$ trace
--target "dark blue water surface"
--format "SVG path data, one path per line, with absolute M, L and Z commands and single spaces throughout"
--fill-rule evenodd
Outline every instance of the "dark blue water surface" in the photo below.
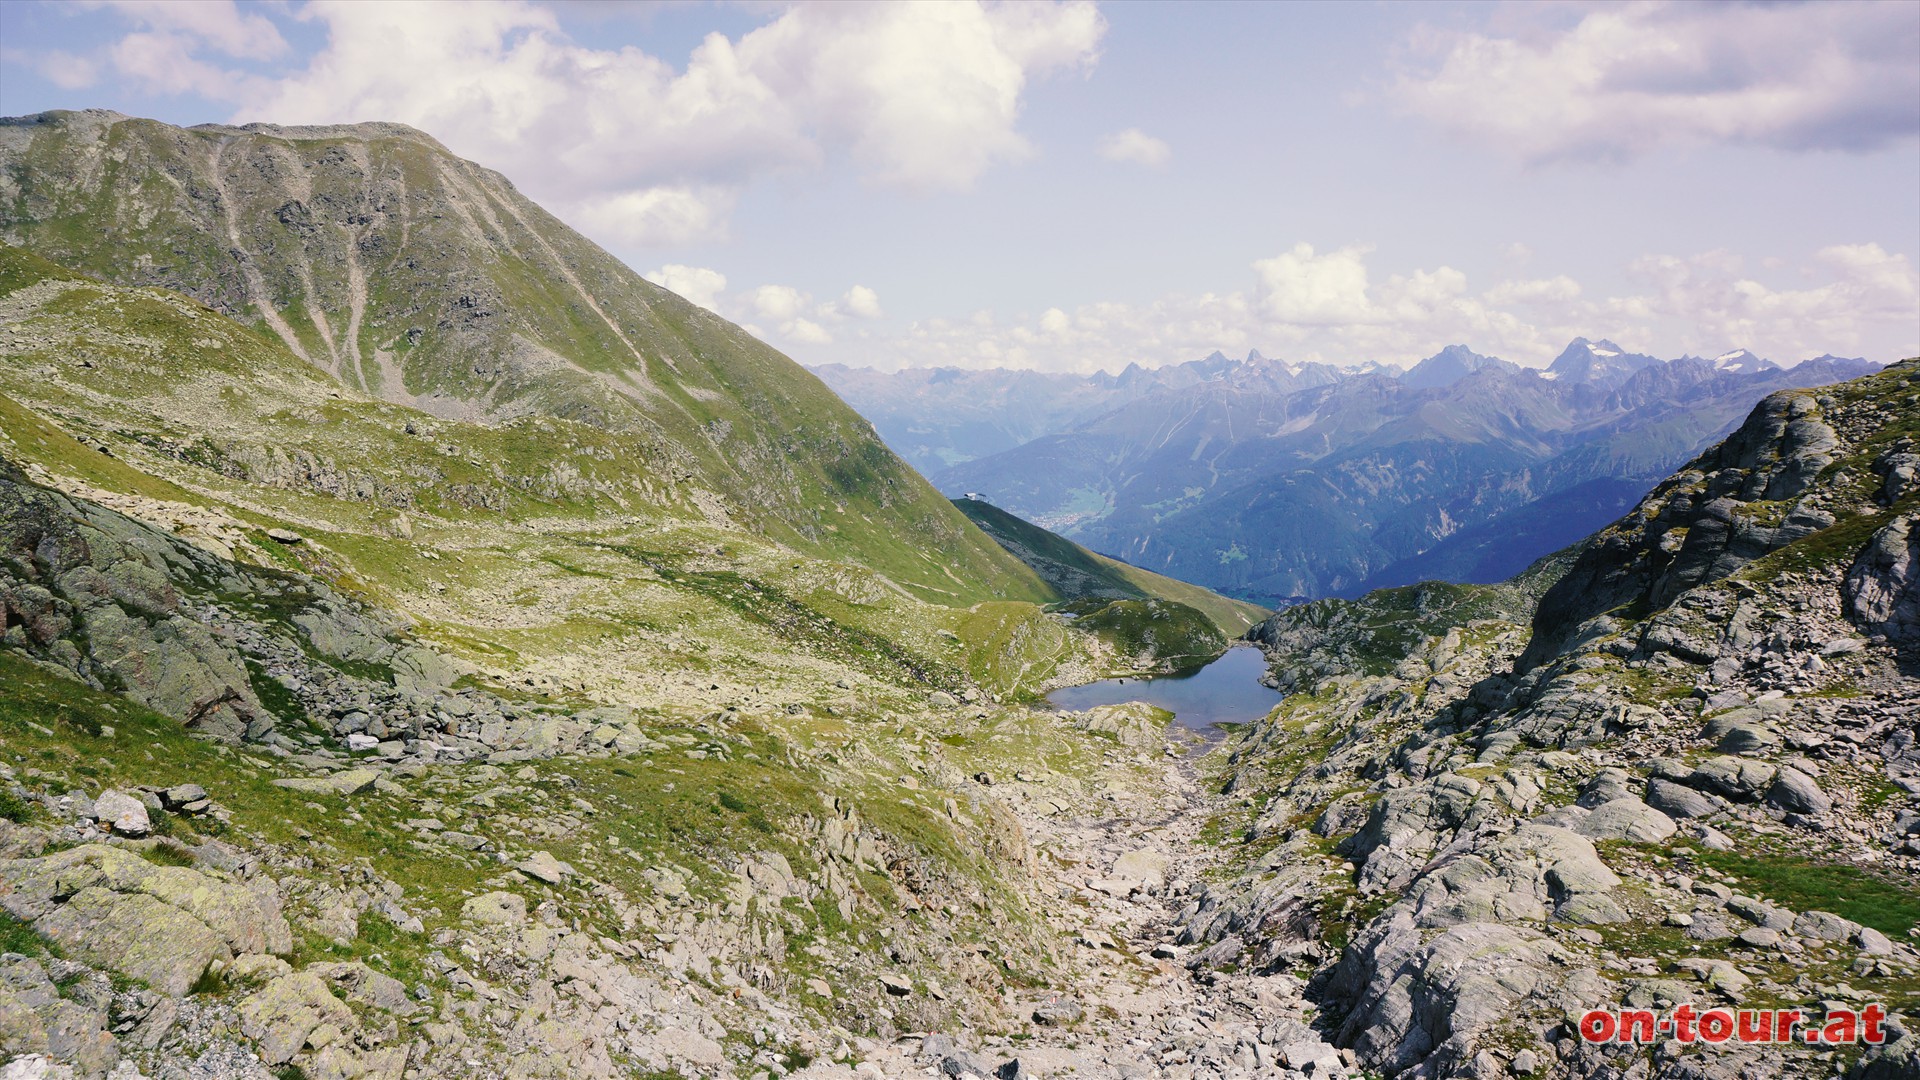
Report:
M 1056 690 L 1046 696 L 1050 705 L 1062 711 L 1078 711 L 1101 705 L 1143 701 L 1173 712 L 1179 725 L 1214 737 L 1220 733 L 1213 726 L 1222 723 L 1245 723 L 1259 719 L 1282 700 L 1283 694 L 1257 681 L 1266 671 L 1265 655 L 1256 647 L 1231 647 L 1222 657 L 1192 674 L 1148 679 L 1113 679 Z

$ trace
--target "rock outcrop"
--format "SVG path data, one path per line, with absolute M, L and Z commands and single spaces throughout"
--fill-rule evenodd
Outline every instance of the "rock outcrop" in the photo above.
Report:
M 1328 1030 L 1365 1067 L 1391 1077 L 1610 1076 L 1629 1066 L 1633 1050 L 1583 1043 L 1568 1023 L 1588 1007 L 1789 1000 L 1818 1018 L 1828 1003 L 1897 994 L 1886 981 L 1920 973 L 1912 926 L 1868 927 L 1871 903 L 1841 915 L 1806 902 L 1806 882 L 1910 897 L 1919 865 L 1907 828 L 1920 822 L 1911 704 L 1920 694 L 1908 646 L 1915 598 L 1905 435 L 1920 382 L 1920 360 L 1864 380 L 1768 398 L 1736 434 L 1650 493 L 1638 509 L 1543 574 L 1556 578 L 1532 612 L 1464 588 L 1393 636 L 1391 616 L 1410 607 L 1403 589 L 1281 613 L 1255 631 L 1294 697 L 1235 742 L 1229 787 L 1265 802 L 1246 838 L 1271 845 L 1236 880 L 1208 885 L 1182 936 L 1207 952 L 1279 969 L 1315 956 L 1301 941 L 1330 926 L 1349 939 L 1337 956 L 1320 960 L 1309 991 L 1328 1009 Z M 1630 1067 L 1650 1076 L 1830 1076 L 1831 1059 L 1803 1047 L 1744 1047 L 1691 1056 L 1676 1045 Z M 1870 1048 L 1857 1073 L 1896 1075 L 1903 1050 Z

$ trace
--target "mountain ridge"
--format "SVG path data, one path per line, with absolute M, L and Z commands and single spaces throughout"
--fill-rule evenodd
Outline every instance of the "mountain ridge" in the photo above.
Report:
M 1194 970 L 1303 971 L 1337 1043 L 1380 1075 L 1461 1078 L 1507 1073 L 1600 1078 L 1635 1068 L 1655 1077 L 1904 1077 L 1920 1066 L 1920 1040 L 1907 1025 L 1851 1060 L 1799 1040 L 1708 1049 L 1605 1046 L 1575 1037 L 1569 1019 L 1614 1004 L 1788 1002 L 1819 1022 L 1834 978 L 1910 1013 L 1920 964 L 1920 890 L 1915 889 L 1920 770 L 1910 727 L 1920 667 L 1920 537 L 1915 528 L 1920 358 L 1848 382 L 1770 394 L 1725 438 L 1666 479 L 1610 527 L 1499 585 L 1424 583 L 1283 609 L 1255 630 L 1289 699 L 1233 741 L 1228 783 L 1243 807 L 1221 823 L 1241 869 L 1188 908 L 1180 938 L 1195 947 Z
M 1735 424 L 1756 398 L 1775 388 L 1845 378 L 1874 369 L 1863 361 L 1820 358 L 1790 369 L 1729 370 L 1695 358 L 1648 362 L 1609 345 L 1571 345 L 1557 377 L 1509 365 L 1465 360 L 1470 351 L 1442 352 L 1413 386 L 1402 376 L 1348 373 L 1305 388 L 1249 377 L 1164 386 L 1018 447 L 936 471 L 933 481 L 945 492 L 978 491 L 1031 520 L 1138 565 L 1270 605 L 1318 595 L 1348 595 L 1413 579 L 1428 568 L 1484 566 L 1496 581 L 1547 552 L 1527 541 L 1502 554 L 1498 522 L 1560 492 L 1581 488 L 1587 495 L 1564 505 L 1579 514 L 1553 535 L 1565 543 L 1605 523 L 1647 486 Z M 1317 534 L 1332 551 L 1308 551 L 1304 538 Z M 1288 518 L 1314 522 L 1293 539 Z M 1465 531 L 1481 538 L 1472 544 L 1453 538 Z
M 317 369 L 370 396 L 452 419 L 502 423 L 545 416 L 601 428 L 624 438 L 664 481 L 704 489 L 695 495 L 785 542 L 882 565 L 928 596 L 982 597 L 996 590 L 1039 598 L 1043 587 L 904 465 L 817 378 L 740 329 L 651 283 L 520 195 L 506 178 L 448 154 L 437 142 L 403 125 L 375 124 L 303 129 L 261 125 L 184 128 L 101 113 L 49 113 L 0 124 L 0 237 L 110 282 L 171 288 L 263 330 Z M 950 566 L 895 558 L 901 532 L 948 553 Z M 876 530 L 875 514 L 894 523 Z

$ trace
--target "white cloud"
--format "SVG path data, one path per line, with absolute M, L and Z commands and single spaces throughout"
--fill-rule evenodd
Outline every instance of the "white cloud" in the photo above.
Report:
M 136 29 L 86 56 L 54 51 L 27 62 L 62 88 L 75 89 L 94 85 L 102 65 L 108 65 L 146 92 L 170 95 L 196 95 L 215 101 L 246 101 L 268 92 L 270 81 L 205 57 L 206 52 L 232 60 L 265 61 L 287 56 L 291 48 L 271 19 L 257 12 L 243 12 L 230 0 L 87 0 L 81 7 L 112 10 Z
M 1864 308 L 1889 316 L 1912 314 L 1920 304 L 1920 278 L 1906 256 L 1886 252 L 1876 243 L 1828 246 L 1815 254 L 1816 261 L 1840 273 Z
M 798 290 L 790 286 L 780 285 L 762 285 L 747 293 L 745 299 L 750 310 L 758 317 L 781 322 L 789 322 L 799 316 L 806 306 L 807 298 Z
M 1426 69 L 1401 73 L 1393 90 L 1406 108 L 1457 134 L 1477 139 L 1533 162 L 1565 158 L 1626 159 L 1663 145 L 1711 142 L 1766 145 L 1786 150 L 1867 150 L 1912 138 L 1920 121 L 1920 20 L 1906 3 L 1643 3 L 1591 7 L 1570 28 L 1554 25 L 1569 9 L 1553 7 L 1505 9 L 1506 20 L 1539 20 L 1507 34 L 1427 31 L 1417 37 L 1413 49 L 1434 59 Z
M 1670 357 L 1686 351 L 1711 356 L 1741 344 L 1784 363 L 1877 341 L 1870 358 L 1885 361 L 1920 352 L 1920 279 L 1907 257 L 1870 244 L 1829 246 L 1796 263 L 1803 287 L 1756 281 L 1730 253 L 1708 252 L 1687 257 L 1647 256 L 1627 269 L 1642 284 L 1615 295 L 1593 296 L 1569 275 L 1501 279 L 1477 288 L 1463 271 L 1447 266 L 1381 275 L 1370 272 L 1371 247 L 1355 244 L 1322 253 L 1302 243 L 1272 258 L 1257 261 L 1245 288 L 1222 293 L 1170 294 L 1142 303 L 1104 302 L 1042 308 L 1037 315 L 1005 319 L 983 311 L 966 317 L 920 319 L 900 334 L 862 334 L 817 357 L 884 368 L 905 366 L 1020 367 L 1067 371 L 1117 370 L 1132 362 L 1153 366 L 1196 358 L 1216 349 L 1239 355 L 1251 348 L 1292 360 L 1409 365 L 1453 342 L 1524 364 L 1543 366 L 1575 336 L 1609 337 Z
M 1905 255 L 1887 253 L 1875 243 L 1823 247 L 1801 271 L 1824 282 L 1802 289 L 1774 288 L 1748 275 L 1741 258 L 1720 250 L 1683 258 L 1661 254 L 1636 260 L 1630 270 L 1650 287 L 1650 291 L 1607 300 L 1602 310 L 1623 319 L 1670 323 L 1687 329 L 1689 350 L 1712 354 L 1726 344 L 1747 342 L 1775 358 L 1799 359 L 1822 352 L 1856 348 L 1871 333 L 1902 333 L 1900 356 L 1912 355 L 1920 342 L 1920 277 Z
M 800 4 L 769 12 L 767 23 L 734 39 L 711 33 L 679 65 L 636 48 L 596 48 L 570 39 L 551 8 L 524 0 L 473 0 L 454 9 L 434 3 L 311 0 L 292 17 L 324 27 L 327 42 L 290 76 L 267 80 L 231 63 L 278 58 L 290 49 L 270 18 L 223 0 L 194 2 L 104 2 L 134 28 L 100 55 L 150 93 L 192 94 L 236 105 L 235 119 L 293 124 L 396 120 L 424 129 L 461 154 L 508 173 L 529 192 L 609 241 L 633 247 L 682 245 L 721 237 L 740 190 L 756 179 L 846 156 L 873 182 L 919 191 L 966 189 L 988 169 L 1032 153 L 1017 124 L 1025 92 L 1034 78 L 1093 66 L 1106 25 L 1091 0 L 1036 3 Z M 36 63 L 44 75 L 80 86 L 92 81 L 86 58 Z
M 783 333 L 793 341 L 805 344 L 829 344 L 833 340 L 830 334 L 818 324 L 803 318 L 794 320 L 783 329 Z
M 749 332 L 764 339 L 777 337 L 787 343 L 803 345 L 829 345 L 835 339 L 827 329 L 808 315 L 812 314 L 830 318 L 839 315 L 833 304 L 814 309 L 810 294 L 790 286 L 769 283 L 723 299 L 719 311 L 742 324 Z M 771 324 L 778 333 L 770 336 L 761 328 L 763 324 Z
M 723 274 L 713 269 L 675 264 L 668 264 L 644 275 L 647 280 L 681 296 L 692 303 L 715 312 L 719 312 L 719 299 L 725 288 L 727 279 Z
M 243 59 L 264 60 L 283 56 L 290 50 L 288 44 L 270 19 L 258 13 L 242 13 L 231 0 L 105 0 L 82 6 L 111 8 L 137 24 L 159 32 L 183 34 L 227 56 Z
M 1562 303 L 1573 300 L 1581 295 L 1581 286 L 1570 277 L 1559 275 L 1549 279 L 1527 279 L 1502 282 L 1489 289 L 1483 297 L 1490 304 L 1500 307 L 1548 303 Z
M 189 34 L 157 31 L 128 34 L 110 47 L 107 53 L 114 67 L 123 75 L 134 80 L 148 91 L 164 94 L 192 94 L 215 100 L 239 99 L 262 90 L 266 81 L 195 57 L 197 43 Z
M 686 245 L 704 239 L 719 239 L 725 237 L 727 217 L 737 198 L 730 188 L 711 187 L 660 186 L 631 191 L 587 196 L 569 201 L 566 214 L 573 224 L 601 239 L 639 247 Z
M 1099 151 L 1102 157 L 1110 161 L 1138 164 L 1150 167 L 1161 167 L 1171 158 L 1171 147 L 1162 140 L 1149 135 L 1136 128 L 1130 128 L 1105 137 Z
M 1368 247 L 1351 246 L 1317 256 L 1312 245 L 1302 242 L 1284 254 L 1252 264 L 1259 277 L 1259 301 L 1262 311 L 1280 322 L 1311 325 L 1365 322 L 1372 317 L 1368 295 L 1368 276 L 1364 260 Z
M 5 49 L 0 49 L 0 60 L 26 67 L 35 71 L 59 88 L 70 90 L 91 87 L 98 81 L 99 64 L 95 59 L 56 49 L 42 50 Z
M 856 284 L 844 295 L 839 303 L 839 307 L 852 317 L 868 320 L 876 320 L 884 317 L 877 293 L 871 288 Z
M 1025 157 L 1029 146 L 1013 128 L 1028 75 L 1090 64 L 1106 25 L 1090 1 L 1077 0 L 1063 5 L 946 3 L 932 4 L 830 4 L 794 6 L 773 23 L 743 37 L 739 46 L 740 69 L 763 83 L 821 138 L 846 146 L 880 181 L 916 190 L 965 189 L 994 162 Z

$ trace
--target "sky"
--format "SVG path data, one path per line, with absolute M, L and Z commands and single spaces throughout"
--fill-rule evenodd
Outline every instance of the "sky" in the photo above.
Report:
M 736 321 L 805 364 L 1115 370 L 1253 350 L 1293 361 L 1410 364 L 1453 342 L 1528 365 L 1545 365 L 1575 336 L 1610 339 L 1637 352 L 1712 356 L 1743 347 L 1785 364 L 1828 352 L 1886 362 L 1920 353 L 1920 4 L 1912 3 L 1042 3 L 430 3 L 16 0 L 0 5 L 0 113 L 95 106 L 176 123 L 405 121 L 489 167 L 651 279 Z

